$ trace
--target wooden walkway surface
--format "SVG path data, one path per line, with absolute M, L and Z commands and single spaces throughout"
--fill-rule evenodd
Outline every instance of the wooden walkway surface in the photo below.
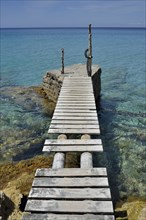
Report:
M 114 220 L 114 213 L 109 184 L 108 182 L 107 171 L 105 167 L 93 167 L 92 152 L 103 152 L 102 142 L 99 136 L 100 134 L 100 129 L 96 109 L 92 85 L 91 78 L 86 76 L 78 77 L 76 75 L 71 77 L 65 77 L 48 133 L 51 134 L 80 134 L 84 136 L 84 134 L 93 135 L 98 139 L 47 139 L 44 144 L 43 152 L 55 152 L 55 154 L 52 168 L 37 169 L 25 210 L 23 220 L 79 220 L 77 219 L 86 220 Z M 65 152 L 79 152 L 81 156 L 80 168 L 64 168 Z

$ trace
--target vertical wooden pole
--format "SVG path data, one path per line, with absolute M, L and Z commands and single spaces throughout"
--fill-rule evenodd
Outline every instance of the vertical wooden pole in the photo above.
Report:
M 91 23 L 89 26 L 88 32 L 89 30 L 89 39 L 88 52 L 89 52 L 88 55 L 89 53 L 88 60 L 88 75 L 91 76 L 92 74 L 92 36 L 91 27 Z
M 92 153 L 88 152 L 83 152 L 81 155 L 80 163 L 80 167 L 83 168 L 88 169 L 89 168 L 93 168 L 93 164 Z M 86 134 L 85 134 L 81 136 L 81 139 L 88 139 L 86 140 L 91 139 L 90 135 Z
M 60 153 L 56 153 L 54 157 L 53 162 L 52 169 L 57 169 L 64 168 L 65 162 L 65 154 L 61 152 Z M 63 134 L 62 134 L 58 136 L 58 139 L 67 139 L 67 136 Z
M 61 57 L 62 63 L 62 67 L 61 74 L 64 74 L 64 49 L 62 47 L 62 51 L 61 49 L 62 53 Z

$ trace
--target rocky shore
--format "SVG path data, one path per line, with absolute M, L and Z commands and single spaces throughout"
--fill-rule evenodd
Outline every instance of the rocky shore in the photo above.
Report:
M 28 194 L 30 190 L 36 169 L 46 167 L 51 167 L 52 163 L 52 155 L 41 155 L 44 141 L 48 136 L 47 132 L 56 103 L 62 84 L 64 76 L 60 74 L 60 70 L 51 70 L 44 75 L 42 85 L 29 87 L 1 87 L 1 102 L 3 106 L 7 105 L 7 112 L 2 106 L 1 125 L 1 134 L 0 157 L 0 189 L 1 193 L 0 200 L 1 215 L 3 220 L 17 220 L 21 219 Z M 146 212 L 146 200 L 130 196 L 123 201 L 118 202 L 116 205 L 116 211 L 126 210 L 128 214 L 128 220 L 144 220 Z M 93 85 L 96 102 L 98 102 L 100 87 L 98 87 L 100 80 L 101 69 L 96 64 L 93 67 L 93 78 Z M 86 65 L 78 64 L 65 68 L 65 74 L 77 74 L 79 75 L 86 71 Z M 78 167 L 78 155 L 67 155 L 66 167 Z M 121 217 L 116 220 L 123 220 L 127 218 Z

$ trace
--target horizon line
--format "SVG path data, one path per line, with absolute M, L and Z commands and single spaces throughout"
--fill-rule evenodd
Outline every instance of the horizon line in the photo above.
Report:
M 59 27 L 55 26 L 57 27 L 0 27 L 0 29 L 64 29 L 62 28 L 67 29 L 82 29 L 80 28 L 84 29 L 88 29 L 88 27 L 83 27 L 85 26 L 81 27 L 74 27 L 76 26 L 72 27 L 70 27 L 66 26 L 68 27 L 62 27 L 64 26 L 60 27 Z M 127 27 L 123 26 L 122 27 L 118 26 L 100 26 L 98 27 L 94 26 L 91 28 L 95 29 L 102 28 L 122 28 L 120 29 L 125 28 L 132 28 L 130 29 L 134 28 L 132 29 L 137 28 L 137 29 L 140 28 L 144 28 L 142 29 L 146 28 L 146 26 L 140 26 L 136 27 L 132 26 L 125 26 Z

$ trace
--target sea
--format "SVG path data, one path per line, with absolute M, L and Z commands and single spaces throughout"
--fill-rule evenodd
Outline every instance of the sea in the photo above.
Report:
M 104 150 L 104 156 L 100 155 L 95 155 L 94 162 L 99 166 L 107 166 L 110 182 L 119 193 L 120 198 L 126 198 L 127 196 L 144 197 L 146 196 L 145 182 L 146 178 L 146 28 L 92 28 L 93 57 L 93 64 L 97 64 L 102 68 L 101 81 L 101 94 L 99 116 L 101 130 L 101 134 Z M 61 49 L 64 48 L 65 54 L 65 66 L 81 63 L 85 65 L 86 61 L 84 54 L 85 49 L 88 48 L 88 28 L 20 28 L 16 29 L 0 29 L 0 56 L 1 88 L 3 92 L 1 96 L 1 105 L 0 109 L 1 119 L 1 135 L 0 162 L 5 163 L 11 161 L 15 162 L 24 159 L 31 158 L 41 153 L 42 146 L 43 142 L 47 136 L 47 131 L 52 117 L 42 112 L 39 106 L 25 108 L 22 102 L 16 102 L 17 96 L 17 88 L 19 95 L 21 88 L 41 85 L 43 81 L 43 77 L 48 70 L 57 69 L 61 68 Z M 32 97 L 27 97 L 28 104 Z M 15 98 L 13 93 L 15 88 Z

